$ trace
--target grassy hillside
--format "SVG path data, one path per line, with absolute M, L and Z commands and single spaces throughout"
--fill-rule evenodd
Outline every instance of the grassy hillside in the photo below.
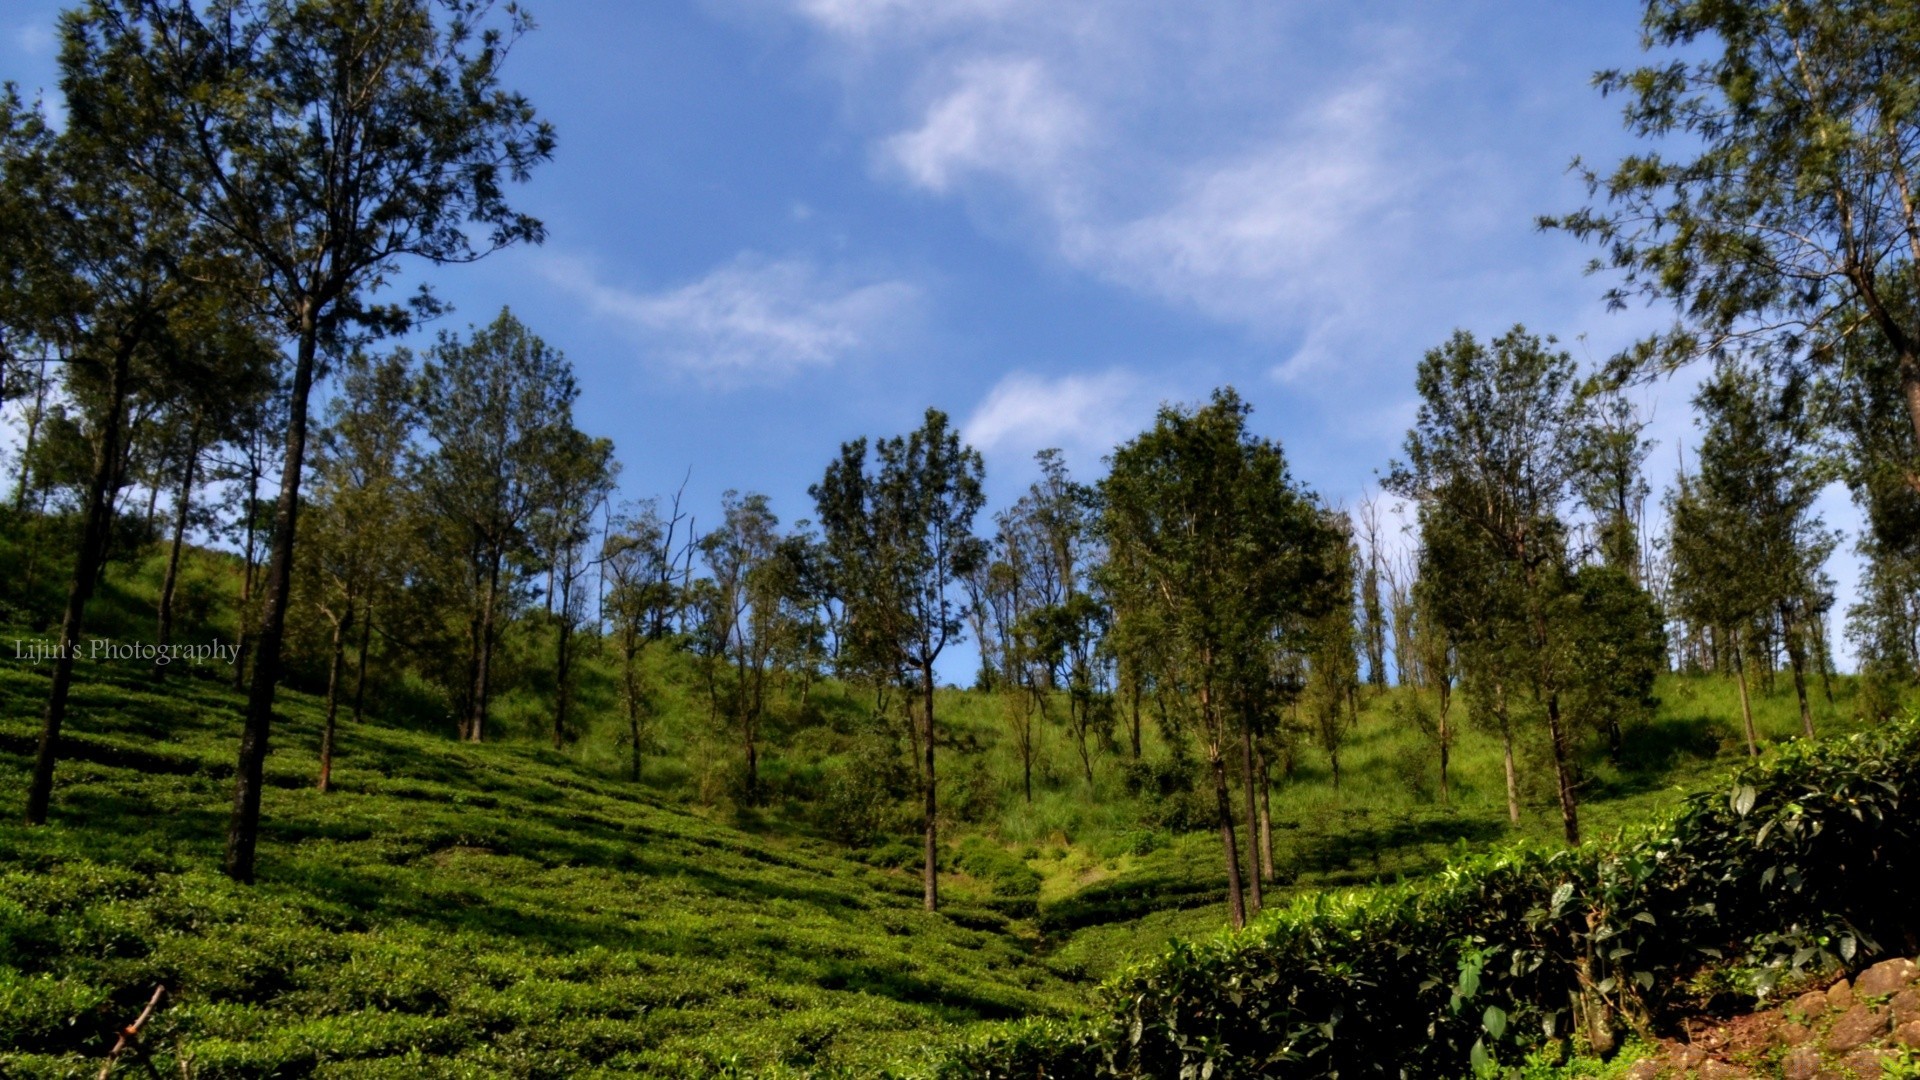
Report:
M 82 664 L 51 829 L 15 825 L 49 669 L 12 658 L 13 629 L 0 638 L 0 961 L 0 1077 L 90 1075 L 111 1039 L 161 982 L 173 991 L 149 1031 L 164 1066 L 184 1057 L 196 1076 L 702 1076 L 738 1072 L 868 1076 L 986 1020 L 1084 1012 L 1097 981 L 1179 939 L 1207 938 L 1224 928 L 1222 859 L 1207 797 L 1192 793 L 1194 749 L 1169 745 L 1149 720 L 1138 762 L 1118 730 L 1091 743 L 1092 781 L 1066 728 L 1043 722 L 1031 804 L 995 697 L 953 689 L 940 696 L 945 912 L 920 912 L 916 820 L 897 699 L 878 716 L 871 694 L 826 681 L 781 692 L 767 724 L 760 801 L 739 799 L 739 747 L 710 721 L 692 658 L 658 646 L 648 660 L 651 718 L 642 781 L 631 783 L 610 659 L 587 637 L 580 676 L 580 725 L 564 752 L 545 749 L 552 687 L 542 681 L 550 640 L 533 624 L 509 632 L 493 744 L 456 744 L 429 688 L 401 680 L 376 683 L 372 722 L 345 727 L 331 795 L 312 791 L 320 713 L 312 696 L 285 691 L 268 778 L 258 887 L 236 887 L 218 873 L 241 701 L 210 669 L 156 683 L 139 664 Z M 1397 690 L 1364 694 L 1335 785 L 1324 748 L 1301 741 L 1277 770 L 1273 802 L 1279 897 L 1427 876 L 1461 854 L 1522 840 L 1556 844 L 1560 827 L 1537 733 L 1521 744 L 1524 810 L 1519 828 L 1508 825 L 1498 740 L 1456 715 L 1451 794 L 1440 800 L 1434 743 L 1415 715 L 1430 704 Z M 1724 678 L 1666 676 L 1656 720 L 1630 731 L 1618 763 L 1588 742 L 1581 810 L 1589 836 L 1637 823 L 1744 759 L 1736 691 Z M 92 616 L 100 634 L 146 637 L 159 566 L 153 558 L 113 567 Z M 231 559 L 203 551 L 190 560 L 184 641 L 226 632 Z M 1754 688 L 1758 727 L 1769 745 L 1796 738 L 1800 725 L 1789 678 Z M 1831 703 L 1815 680 L 1816 722 L 1824 732 L 1854 728 L 1851 680 L 1837 678 Z M 316 642 L 295 642 L 295 678 L 312 687 Z
M 368 727 L 347 730 L 332 795 L 314 792 L 317 703 L 290 693 L 269 773 L 259 886 L 235 887 L 216 871 L 229 791 L 237 696 L 211 681 L 175 677 L 154 688 L 142 671 L 98 665 L 76 695 L 77 734 L 62 766 L 53 827 L 26 830 L 9 810 L 0 829 L 0 1068 L 7 1077 L 70 1076 L 98 1057 L 159 982 L 176 991 L 149 1029 L 156 1052 L 190 1059 L 196 1076 L 702 1075 L 740 1067 L 817 1066 L 864 1076 L 952 1023 L 1074 1008 L 1075 989 L 1031 957 L 1029 934 L 958 892 L 949 915 L 921 913 L 917 879 L 860 865 L 819 841 L 737 831 L 585 771 L 553 755 L 507 746 L 457 746 L 432 737 Z M 23 791 L 45 668 L 0 664 L 0 791 Z

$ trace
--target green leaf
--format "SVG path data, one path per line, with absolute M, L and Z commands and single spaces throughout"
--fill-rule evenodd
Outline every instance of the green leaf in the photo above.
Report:
M 1731 809 L 1738 817 L 1745 817 L 1753 808 L 1757 795 L 1755 788 L 1747 784 L 1742 784 L 1733 791 L 1730 800 Z
M 1471 1050 L 1470 1061 L 1473 1072 L 1477 1076 L 1486 1076 L 1492 1071 L 1492 1063 L 1482 1040 L 1476 1040 Z
M 1508 1017 L 1505 1011 L 1496 1006 L 1488 1006 L 1483 1015 L 1483 1028 L 1495 1039 L 1500 1039 L 1507 1027 Z

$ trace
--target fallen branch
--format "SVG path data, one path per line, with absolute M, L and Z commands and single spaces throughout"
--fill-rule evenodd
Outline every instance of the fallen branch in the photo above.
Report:
M 106 1080 L 119 1056 L 124 1051 L 131 1049 L 146 1067 L 150 1075 L 158 1080 L 158 1072 L 137 1039 L 140 1030 L 154 1013 L 166 990 L 165 985 L 158 985 L 146 1006 L 133 1023 L 122 1029 L 116 1042 L 98 1074 L 98 1080 Z

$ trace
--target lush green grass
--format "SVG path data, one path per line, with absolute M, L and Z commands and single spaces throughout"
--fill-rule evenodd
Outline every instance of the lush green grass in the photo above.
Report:
M 332 795 L 314 792 L 316 702 L 287 694 L 265 798 L 259 886 L 234 886 L 216 872 L 228 796 L 237 697 L 211 680 L 173 678 L 157 689 L 135 668 L 96 666 L 75 693 L 75 742 L 62 769 L 50 828 L 0 824 L 0 1048 L 0 1071 L 14 1077 L 70 1075 L 101 1054 L 158 983 L 174 989 L 148 1036 L 158 1053 L 191 1058 L 195 1076 L 704 1075 L 730 1065 L 812 1067 L 864 1075 L 958 1022 L 1072 1010 L 1081 995 L 1045 966 L 1031 963 L 1028 933 L 980 904 L 958 878 L 948 915 L 919 912 L 918 879 L 861 866 L 821 841 L 742 833 L 546 753 L 510 746 L 466 746 L 366 725 L 346 731 Z M 22 791 L 46 671 L 9 661 L 0 671 L 0 791 Z

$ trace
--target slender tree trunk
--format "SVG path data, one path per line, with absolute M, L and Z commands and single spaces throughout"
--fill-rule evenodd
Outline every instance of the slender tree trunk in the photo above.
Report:
M 1258 915 L 1263 906 L 1263 872 L 1258 853 L 1258 839 L 1261 834 L 1257 787 L 1259 774 L 1256 767 L 1250 717 L 1243 717 L 1241 728 L 1242 769 L 1244 778 L 1246 818 L 1250 843 L 1254 849 L 1251 853 L 1249 881 L 1250 889 L 1250 915 Z
M 637 784 L 641 778 L 642 752 L 641 743 L 642 735 L 637 667 L 637 632 L 621 629 L 623 698 L 628 722 L 631 751 L 630 760 L 630 780 Z
M 474 676 L 472 711 L 469 719 L 468 740 L 477 743 L 484 741 L 485 725 L 488 704 L 491 657 L 494 640 L 498 582 L 501 568 L 499 554 L 495 551 L 489 555 L 488 575 L 480 620 L 478 646 Z
M 1228 790 L 1227 775 L 1224 759 L 1216 743 L 1210 750 L 1209 756 L 1215 794 L 1216 810 L 1226 866 L 1230 922 L 1234 930 L 1245 928 L 1247 918 L 1233 819 Z
M 570 668 L 571 664 L 570 641 L 572 634 L 571 620 L 563 614 L 557 627 L 556 672 L 556 696 L 554 738 L 554 746 L 556 750 L 562 749 L 565 741 L 570 700 Z
M 1138 762 L 1142 756 L 1142 732 L 1141 699 L 1142 693 L 1138 678 L 1130 680 L 1130 737 L 1132 758 Z
M 259 473 L 252 458 L 248 459 L 248 491 L 245 505 L 246 525 L 243 561 L 243 574 L 234 661 L 234 686 L 236 690 L 246 688 L 245 678 L 251 646 L 252 597 L 255 578 Z
M 937 790 L 935 766 L 935 686 L 932 659 L 928 657 L 922 661 L 922 676 L 925 693 L 925 714 L 926 724 L 924 754 L 925 769 L 924 816 L 925 861 L 924 866 L 924 901 L 926 910 L 932 912 L 938 909 L 937 840 Z
M 1741 703 L 1747 749 L 1750 757 L 1758 757 L 1757 740 L 1746 677 L 1745 655 L 1739 635 L 1731 635 L 1735 672 Z
M 1269 882 L 1276 880 L 1273 850 L 1270 797 L 1272 787 L 1268 762 L 1263 748 L 1256 742 L 1255 749 L 1257 772 L 1259 779 L 1259 847 L 1260 873 Z
M 1549 692 L 1547 696 L 1547 713 L 1565 840 L 1570 847 L 1578 845 L 1580 838 L 1575 787 L 1572 773 L 1571 750 L 1569 738 L 1560 710 L 1557 692 Z
M 1444 687 L 1438 693 L 1439 772 L 1441 801 L 1443 806 L 1450 806 L 1450 789 L 1449 764 L 1451 739 L 1450 718 L 1450 695 Z
M 1503 742 L 1503 763 L 1507 802 L 1510 824 L 1516 827 L 1520 824 L 1520 804 L 1511 720 L 1506 705 L 1504 685 L 1496 681 L 1495 688 L 1496 710 Z
M 82 537 L 63 615 L 60 640 L 25 808 L 25 822 L 37 826 L 46 824 L 59 746 L 79 640 L 83 630 L 85 610 L 97 580 L 97 564 L 103 557 L 107 524 L 107 496 L 119 456 L 134 342 L 125 339 L 117 345 L 109 375 L 107 412 L 103 415 L 82 528 Z
M 351 721 L 356 724 L 361 722 L 371 630 L 373 622 L 373 608 L 371 600 L 364 604 L 361 619 L 361 634 L 356 659 L 356 679 Z
M 17 514 L 24 514 L 27 498 L 31 485 L 32 462 L 38 431 L 44 412 L 44 406 L 47 383 L 46 371 L 47 361 L 43 355 L 40 364 L 40 370 L 36 384 L 34 404 L 28 415 L 20 459 L 19 479 L 15 494 L 15 509 Z
M 171 642 L 176 587 L 200 448 L 200 420 L 197 415 L 191 429 L 176 505 L 169 556 L 164 575 L 158 609 L 157 644 L 164 651 Z M 156 662 L 155 677 L 163 677 L 167 664 Z
M 308 400 L 313 379 L 318 330 L 316 305 L 311 299 L 303 303 L 300 336 L 289 408 L 285 456 L 275 514 L 262 614 L 238 759 L 233 813 L 228 832 L 225 871 L 231 879 L 250 884 L 254 881 L 262 777 L 269 741 L 293 567 L 296 522 L 306 437 Z
M 1900 358 L 1899 368 L 1901 391 L 1907 410 L 1910 423 L 1913 428 L 1916 440 L 1920 440 L 1920 357 L 1907 350 Z M 1910 469 L 1907 476 L 1908 484 L 1920 492 L 1920 473 Z
M 1815 651 L 1815 660 L 1820 677 L 1824 696 L 1830 706 L 1835 704 L 1831 678 L 1832 661 L 1823 617 L 1817 616 L 1808 623 Z
M 1806 662 L 1804 644 L 1798 623 L 1791 614 L 1791 604 L 1782 606 L 1782 629 L 1785 640 L 1796 695 L 1805 737 L 1811 739 L 1816 736 L 1810 708 L 1804 669 Z
M 316 787 L 322 794 L 330 791 L 332 766 L 336 736 L 336 723 L 339 680 L 344 658 L 345 640 L 355 615 L 353 599 L 348 597 L 344 616 L 335 623 L 332 634 L 325 706 L 325 717 L 321 741 L 319 774 Z

